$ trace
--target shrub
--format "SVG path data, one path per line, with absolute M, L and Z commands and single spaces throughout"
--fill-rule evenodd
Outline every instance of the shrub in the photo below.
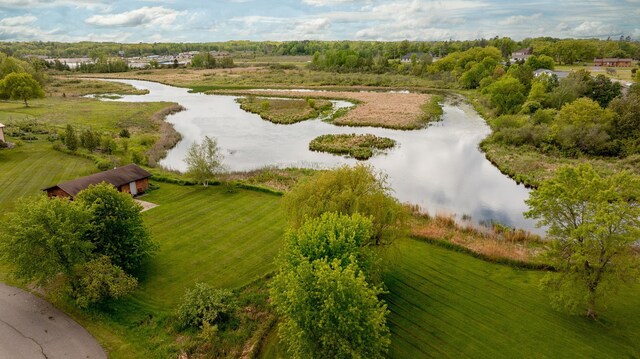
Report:
M 130 137 L 130 133 L 128 129 L 125 128 L 121 130 L 119 134 L 119 137 L 125 138 L 129 138 Z
M 177 311 L 176 316 L 177 322 L 181 329 L 194 328 L 202 328 L 205 324 L 212 325 L 220 324 L 229 320 L 233 311 L 236 306 L 234 295 L 231 291 L 224 289 L 215 289 L 204 283 L 197 283 L 194 288 L 187 290 Z
M 112 264 L 108 256 L 101 256 L 78 267 L 73 278 L 73 290 L 72 294 L 77 305 L 81 308 L 85 308 L 108 299 L 117 299 L 129 293 L 135 289 L 137 285 L 137 280 L 127 274 L 119 267 Z

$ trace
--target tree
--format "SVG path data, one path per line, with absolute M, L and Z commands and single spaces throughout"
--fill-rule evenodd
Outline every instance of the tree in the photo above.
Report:
M 389 244 L 405 233 L 407 215 L 401 204 L 391 196 L 390 191 L 386 178 L 382 175 L 374 173 L 372 168 L 364 165 L 358 165 L 354 167 L 344 166 L 334 170 L 320 173 L 295 186 L 284 198 L 284 206 L 292 226 L 297 228 L 308 218 L 316 218 L 327 212 L 335 212 L 348 215 L 358 213 L 371 217 L 374 227 L 374 232 L 373 236 L 375 245 Z
M 612 80 L 603 75 L 599 74 L 594 78 L 590 79 L 590 92 L 588 93 L 588 97 L 599 103 L 601 107 L 605 108 L 615 98 L 622 94 L 622 86 L 620 83 L 611 81 Z
M 526 98 L 524 94 L 525 92 L 525 87 L 516 79 L 508 75 L 502 77 L 492 84 L 486 87 L 483 91 L 488 94 L 492 104 L 496 109 L 498 114 L 510 114 L 517 113 L 524 102 Z
M 202 144 L 193 143 L 189 149 L 185 161 L 188 166 L 188 174 L 198 182 L 207 187 L 209 182 L 222 168 L 222 156 L 216 140 L 207 136 L 206 135 L 202 143 Z
M 82 265 L 78 265 L 74 273 L 71 282 L 72 289 L 71 294 L 79 308 L 85 308 L 108 299 L 117 299 L 133 291 L 137 286 L 137 280 L 124 272 L 121 268 L 112 264 L 108 256 L 100 256 Z
M 28 105 L 28 100 L 36 98 L 43 98 L 45 95 L 39 83 L 33 79 L 31 75 L 27 73 L 9 73 L 0 83 L 0 93 L 2 93 L 11 100 L 23 100 L 26 108 Z
M 582 165 L 578 167 L 564 167 L 558 170 L 555 176 L 533 191 L 527 201 L 530 210 L 525 213 L 526 217 L 538 219 L 538 226 L 548 226 L 547 236 L 552 240 L 552 245 L 547 255 L 554 266 L 558 269 L 558 273 L 549 273 L 543 280 L 543 286 L 551 291 L 552 305 L 574 311 L 584 311 L 588 317 L 595 318 L 603 300 L 612 295 L 624 282 L 636 279 L 638 271 L 638 258 L 632 251 L 634 244 L 640 236 L 640 178 L 627 172 L 621 172 L 609 177 L 603 177 L 596 173 L 590 165 Z
M 285 248 L 277 260 L 278 270 L 272 282 L 270 291 L 272 302 L 281 318 L 280 335 L 293 358 L 342 358 L 347 357 L 360 358 L 382 358 L 390 342 L 386 319 L 388 311 L 383 301 L 378 300 L 377 296 L 382 293 L 381 289 L 367 281 L 367 275 L 360 265 L 359 254 L 371 240 L 371 221 L 357 214 L 350 217 L 333 213 L 326 213 L 319 218 L 310 219 L 297 230 L 290 230 L 285 237 Z
M 68 124 L 66 127 L 64 139 L 65 145 L 70 151 L 76 151 L 78 147 L 78 137 L 76 134 L 75 130 L 72 125 Z
M 156 250 L 156 245 L 151 241 L 149 233 L 143 222 L 140 212 L 141 208 L 129 194 L 119 192 L 111 184 L 103 183 L 88 188 L 82 191 L 76 196 L 75 201 L 80 206 L 87 210 L 90 215 L 90 228 L 88 232 L 88 237 L 95 247 L 94 253 L 109 257 L 112 263 L 121 268 L 128 274 L 135 274 L 140 268 L 143 263 Z
M 215 289 L 205 283 L 197 283 L 195 287 L 186 291 L 176 314 L 176 318 L 178 323 L 181 328 L 201 328 L 205 325 L 216 325 L 227 321 L 230 317 L 236 306 L 235 299 L 232 292 L 226 289 Z
M 70 277 L 76 266 L 84 263 L 91 257 L 94 246 L 87 238 L 90 225 L 90 215 L 67 199 L 55 198 L 50 199 L 45 196 L 38 197 L 20 200 L 14 213 L 6 218 L 6 230 L 0 232 L 0 255 L 5 262 L 11 265 L 17 278 L 27 281 L 36 281 L 40 286 L 49 284 L 60 274 Z

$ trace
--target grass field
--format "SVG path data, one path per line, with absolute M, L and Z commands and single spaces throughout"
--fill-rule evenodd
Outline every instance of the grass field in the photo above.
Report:
M 279 197 L 263 193 L 242 190 L 236 193 L 228 193 L 219 187 L 189 187 L 160 183 L 161 188 L 142 198 L 160 205 L 144 214 L 145 221 L 151 230 L 153 239 L 160 245 L 160 250 L 151 262 L 138 289 L 129 297 L 110 305 L 105 311 L 90 313 L 73 312 L 83 325 L 87 326 L 105 346 L 113 358 L 140 358 L 172 356 L 176 354 L 175 335 L 166 324 L 185 290 L 198 282 L 205 282 L 215 287 L 235 289 L 250 283 L 264 276 L 273 270 L 273 260 L 278 250 L 284 224 L 280 210 Z
M 132 133 L 137 130 L 145 132 L 150 131 L 152 125 L 149 120 L 154 113 L 170 105 L 170 103 L 159 102 L 155 103 L 131 103 L 107 102 L 85 98 L 78 98 L 46 97 L 48 98 L 31 101 L 28 108 L 22 102 L 16 101 L 0 102 L 0 121 L 6 125 L 16 120 L 29 119 L 34 119 L 62 128 L 69 123 L 80 128 L 90 128 L 96 131 L 118 131 L 122 128 L 127 127 L 131 128 Z
M 597 323 L 578 316 L 572 316 L 551 310 L 546 295 L 537 288 L 543 272 L 518 270 L 505 266 L 490 263 L 415 240 L 401 240 L 393 256 L 393 268 L 385 282 L 390 292 L 386 298 L 391 312 L 389 323 L 392 334 L 391 358 L 449 357 L 454 358 L 568 358 L 589 357 L 608 358 L 639 357 L 640 349 L 640 286 L 636 285 L 631 291 L 623 290 Z
M 73 157 L 51 149 L 51 143 L 43 141 L 37 141 L 9 150 L 0 150 L 0 220 L 5 212 L 12 208 L 15 200 L 22 196 L 37 193 L 42 189 L 61 182 L 98 171 L 93 162 L 79 157 Z

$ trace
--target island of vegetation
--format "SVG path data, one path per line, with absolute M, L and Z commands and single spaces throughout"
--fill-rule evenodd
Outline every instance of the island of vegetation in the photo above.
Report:
M 381 153 L 387 149 L 393 148 L 396 144 L 394 140 L 384 137 L 379 137 L 372 134 L 328 134 L 319 136 L 312 140 L 309 144 L 309 149 L 313 151 L 324 152 L 340 155 L 345 155 L 361 160 L 366 160 L 377 154 Z
M 271 98 L 248 96 L 237 100 L 243 110 L 260 115 L 262 119 L 278 124 L 291 124 L 310 119 L 316 118 L 323 114 L 331 110 L 333 106 L 331 102 L 327 100 L 317 100 L 309 98 L 303 99 L 293 99 Z

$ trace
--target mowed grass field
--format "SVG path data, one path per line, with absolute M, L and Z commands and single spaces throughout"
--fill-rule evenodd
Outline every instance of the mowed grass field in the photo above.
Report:
M 25 195 L 38 193 L 43 188 L 68 180 L 93 173 L 98 171 L 93 162 L 79 157 L 73 157 L 52 149 L 52 144 L 45 141 L 36 141 L 32 143 L 26 143 L 20 147 L 16 147 L 10 150 L 0 150 L 0 217 L 13 207 L 16 199 Z
M 392 334 L 390 357 L 397 358 L 577 358 L 640 358 L 640 285 L 620 291 L 618 298 L 612 302 L 597 322 L 555 311 L 550 306 L 546 295 L 538 288 L 543 272 L 519 270 L 502 265 L 493 264 L 413 239 L 400 240 L 393 254 L 393 267 L 385 282 L 390 293 L 386 297 L 390 309 L 389 324 Z
M 176 356 L 175 335 L 171 330 L 170 320 L 186 289 L 199 282 L 204 282 L 219 288 L 236 289 L 263 277 L 272 271 L 274 258 L 280 248 L 284 225 L 279 196 L 253 191 L 241 190 L 236 193 L 227 193 L 222 187 L 211 187 L 181 186 L 163 183 L 159 183 L 160 188 L 141 199 L 160 205 L 144 213 L 145 221 L 152 233 L 152 237 L 159 245 L 159 251 L 152 260 L 137 290 L 130 296 L 92 313 L 81 313 L 67 307 L 103 344 L 112 358 L 159 358 Z

